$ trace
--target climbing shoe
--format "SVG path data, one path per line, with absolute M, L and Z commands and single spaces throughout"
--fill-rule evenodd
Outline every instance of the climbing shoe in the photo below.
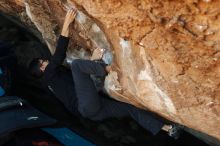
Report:
M 168 135 L 173 138 L 176 139 L 178 139 L 180 136 L 184 127 L 184 126 L 177 124 L 172 124 L 172 128 L 168 130 Z

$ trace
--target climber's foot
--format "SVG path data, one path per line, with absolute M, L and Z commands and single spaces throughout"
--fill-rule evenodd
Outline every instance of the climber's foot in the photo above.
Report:
M 183 128 L 183 126 L 178 124 L 173 124 L 171 125 L 164 125 L 162 129 L 165 131 L 167 131 L 169 136 L 175 139 L 178 139 L 180 136 L 182 132 Z
M 178 124 L 172 124 L 172 128 L 168 130 L 168 135 L 175 139 L 178 139 L 180 136 L 182 132 L 183 128 L 183 126 Z

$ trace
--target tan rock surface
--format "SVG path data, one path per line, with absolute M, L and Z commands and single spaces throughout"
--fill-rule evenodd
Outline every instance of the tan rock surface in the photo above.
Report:
M 89 54 L 89 50 L 93 50 L 97 46 L 103 47 L 110 51 L 114 54 L 113 71 L 108 76 L 106 80 L 106 89 L 114 98 L 157 113 L 162 116 L 173 121 L 180 123 L 194 129 L 208 134 L 220 140 L 220 1 L 216 0 L 145 0 L 136 0 L 134 1 L 126 0 L 34 0 L 0 0 L 0 10 L 7 14 L 18 17 L 23 23 L 35 30 L 39 30 L 52 53 L 54 52 L 55 43 L 60 30 L 65 13 L 65 9 L 72 6 L 75 3 L 80 12 L 75 23 L 72 27 L 72 39 L 69 52 L 69 57 L 76 57 L 87 58 Z

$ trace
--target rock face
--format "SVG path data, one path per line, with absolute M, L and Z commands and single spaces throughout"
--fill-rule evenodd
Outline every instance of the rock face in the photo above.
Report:
M 220 1 L 214 0 L 177 0 L 173 1 L 169 0 L 141 0 L 139 1 L 121 0 L 37 0 L 0 0 L 0 9 L 3 13 L 17 17 L 20 21 L 47 44 L 51 52 L 54 53 L 56 41 L 64 18 L 66 9 L 71 8 L 74 4 L 78 9 L 78 16 L 71 30 L 71 41 L 68 53 L 68 58 L 88 58 L 94 48 L 101 47 L 106 49 L 105 60 L 109 63 L 112 59 L 111 52 L 113 55 L 113 70 L 107 77 L 105 83 L 105 87 L 109 94 L 114 98 L 121 101 L 130 103 L 141 108 L 152 111 L 168 119 L 182 124 L 193 129 L 203 132 L 220 140 L 220 23 Z

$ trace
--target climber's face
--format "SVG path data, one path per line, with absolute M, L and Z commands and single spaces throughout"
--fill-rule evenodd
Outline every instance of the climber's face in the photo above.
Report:
M 39 59 L 40 65 L 40 70 L 44 72 L 46 68 L 49 63 L 49 61 L 47 60 Z

